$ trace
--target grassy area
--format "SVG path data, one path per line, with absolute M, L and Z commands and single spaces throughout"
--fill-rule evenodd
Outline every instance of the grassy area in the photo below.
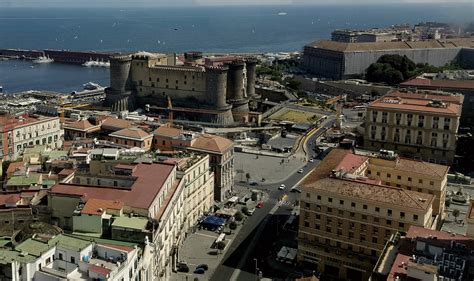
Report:
M 286 109 L 282 109 L 269 116 L 269 119 L 280 120 L 291 121 L 297 123 L 311 123 L 316 121 L 322 116 L 314 113 L 296 110 Z

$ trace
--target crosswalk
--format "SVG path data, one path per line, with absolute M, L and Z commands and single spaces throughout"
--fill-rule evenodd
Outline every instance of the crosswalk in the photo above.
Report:
M 278 205 L 283 206 L 293 206 L 293 203 L 290 202 L 286 200 L 280 200 L 279 202 L 278 200 Z

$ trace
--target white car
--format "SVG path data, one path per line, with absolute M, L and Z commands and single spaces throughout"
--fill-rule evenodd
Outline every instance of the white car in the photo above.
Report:
M 284 190 L 286 188 L 285 184 L 281 184 L 278 188 L 280 190 Z
M 314 161 L 314 159 L 312 158 L 308 161 L 311 163 L 315 162 Z
M 298 172 L 299 173 L 301 174 L 305 171 L 303 169 L 299 169 Z
M 255 213 L 255 208 L 254 208 L 247 210 L 247 213 L 245 213 L 249 216 L 253 215 L 254 211 Z

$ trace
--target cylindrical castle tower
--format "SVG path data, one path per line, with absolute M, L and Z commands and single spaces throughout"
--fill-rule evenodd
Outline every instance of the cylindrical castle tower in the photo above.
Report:
M 238 59 L 233 61 L 225 64 L 229 67 L 227 78 L 227 93 L 226 95 L 228 103 L 232 104 L 232 112 L 235 121 L 240 123 L 244 123 L 248 122 L 249 102 L 245 96 L 244 77 L 244 71 L 245 63 L 242 59 Z
M 257 59 L 253 57 L 249 57 L 245 59 L 246 65 L 247 83 L 246 87 L 247 97 L 252 98 L 256 96 L 255 92 L 256 74 Z
M 245 90 L 244 85 L 244 72 L 245 62 L 242 60 L 235 60 L 225 64 L 228 66 L 227 83 L 227 100 L 236 100 L 244 98 L 245 94 L 244 93 Z
M 133 103 L 131 102 L 130 79 L 130 71 L 132 59 L 130 56 L 114 56 L 110 58 L 110 87 L 105 89 L 106 96 L 105 105 L 111 107 L 112 111 L 120 111 L 133 109 Z
M 221 67 L 205 66 L 206 74 L 206 85 L 205 87 L 209 102 L 215 111 L 219 112 L 215 115 L 214 115 L 211 121 L 219 124 L 226 125 L 231 125 L 234 121 L 233 116 L 231 110 L 232 106 L 226 103 L 227 74 L 228 68 L 226 67 Z

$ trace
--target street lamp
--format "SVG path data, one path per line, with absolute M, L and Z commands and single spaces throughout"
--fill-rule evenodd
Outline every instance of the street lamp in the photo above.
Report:
M 255 273 L 258 277 L 258 267 L 257 258 L 254 258 L 255 264 Z

